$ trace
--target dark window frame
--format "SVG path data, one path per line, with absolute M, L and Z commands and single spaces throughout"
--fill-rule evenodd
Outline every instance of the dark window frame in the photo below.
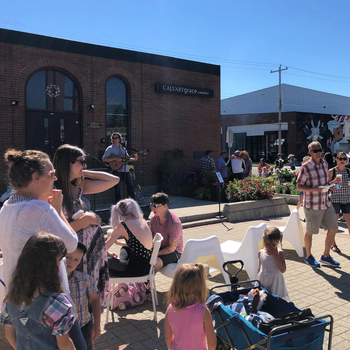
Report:
M 51 113 L 82 113 L 82 90 L 80 85 L 77 79 L 69 72 L 61 68 L 53 66 L 46 66 L 38 69 L 32 72 L 28 77 L 26 81 L 25 88 L 25 106 L 26 110 L 33 111 L 45 111 Z M 45 71 L 45 81 L 46 87 L 48 84 L 48 76 L 47 71 L 53 71 L 54 82 L 56 79 L 56 71 L 66 76 L 73 81 L 73 110 L 61 110 L 49 109 L 27 108 L 27 87 L 28 83 L 33 76 L 38 72 Z M 78 97 L 74 98 L 74 85 L 77 89 L 77 96 Z M 78 99 L 78 105 L 77 111 L 74 111 L 74 107 L 77 102 L 74 100 Z M 47 98 L 49 97 L 45 93 L 46 102 L 46 106 L 48 106 Z M 53 104 L 55 107 L 55 98 Z
M 124 83 L 125 87 L 126 101 L 126 115 L 127 121 L 126 126 L 127 130 L 126 137 L 123 137 L 123 141 L 127 141 L 128 143 L 128 147 L 131 147 L 131 92 L 130 85 L 128 81 L 125 77 L 122 76 L 117 74 L 113 74 L 108 77 L 105 82 L 105 125 L 106 125 L 105 129 L 106 139 L 108 143 L 110 140 L 110 135 L 107 134 L 107 117 L 108 119 L 107 112 L 107 84 L 110 79 L 115 78 L 119 79 L 120 80 Z M 119 130 L 115 130 L 112 132 L 120 132 Z

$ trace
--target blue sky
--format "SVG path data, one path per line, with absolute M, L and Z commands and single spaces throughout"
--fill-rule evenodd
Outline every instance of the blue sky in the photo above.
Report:
M 282 83 L 343 95 L 350 96 L 350 57 L 349 53 L 350 33 L 350 2 L 345 0 L 306 0 L 283 1 L 273 0 L 224 0 L 220 1 L 176 0 L 134 0 L 122 1 L 116 0 L 86 1 L 76 0 L 45 1 L 41 0 L 25 1 L 14 0 L 3 2 L 1 6 L 0 27 L 9 29 L 103 45 L 159 54 L 221 65 L 221 97 L 225 98 L 249 92 L 278 84 L 278 73 L 270 74 L 270 70 L 276 70 L 280 64 L 290 68 L 282 74 Z

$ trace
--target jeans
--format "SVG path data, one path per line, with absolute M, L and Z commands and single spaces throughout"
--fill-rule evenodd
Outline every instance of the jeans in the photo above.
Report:
M 78 321 L 75 321 L 72 327 L 69 332 L 69 336 L 72 340 L 76 349 L 83 350 L 87 350 L 87 346 L 82 333 L 80 326 Z
M 81 328 L 82 334 L 86 342 L 87 348 L 87 350 L 91 350 L 93 349 L 92 344 L 92 340 L 91 336 L 92 328 L 93 324 L 91 320 L 90 322 L 89 322 Z
M 119 177 L 120 177 L 120 182 L 116 185 L 115 186 L 115 193 L 116 203 L 123 199 L 121 193 L 121 186 L 125 186 L 124 189 L 124 195 L 125 197 L 127 192 L 128 197 L 135 199 L 134 189 L 134 185 L 133 180 L 129 172 L 119 172 L 113 171 L 113 174 Z

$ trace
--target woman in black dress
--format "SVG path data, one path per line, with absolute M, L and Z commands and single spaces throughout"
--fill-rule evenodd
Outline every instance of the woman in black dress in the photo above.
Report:
M 111 223 L 113 230 L 111 235 L 106 242 L 107 251 L 114 243 L 122 246 L 119 257 L 109 256 L 108 260 L 109 270 L 111 276 L 129 277 L 140 276 L 147 274 L 150 268 L 149 264 L 152 252 L 152 234 L 147 223 L 143 218 L 143 214 L 139 206 L 135 200 L 131 199 L 125 199 L 118 202 L 112 209 Z M 118 240 L 121 236 L 122 240 Z

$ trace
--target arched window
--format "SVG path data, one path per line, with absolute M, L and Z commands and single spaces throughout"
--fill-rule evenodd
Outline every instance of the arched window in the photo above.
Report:
M 121 133 L 124 140 L 128 140 L 128 121 L 129 123 L 128 114 L 128 103 L 127 88 L 125 82 L 121 79 L 117 77 L 112 77 L 107 80 L 106 85 L 106 132 L 108 139 L 112 133 L 116 131 Z
M 79 94 L 77 86 L 70 77 L 59 71 L 52 69 L 44 69 L 33 74 L 29 79 L 26 86 L 26 108 L 29 109 L 41 110 L 60 111 L 66 111 L 79 112 Z

